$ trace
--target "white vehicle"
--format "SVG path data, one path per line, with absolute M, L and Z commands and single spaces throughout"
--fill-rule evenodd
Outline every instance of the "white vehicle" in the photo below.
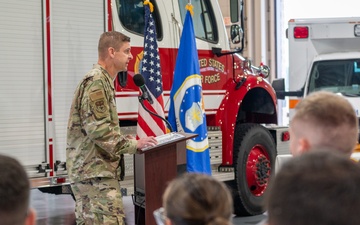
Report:
M 290 120 L 293 114 L 293 109 L 299 100 L 312 92 L 322 90 L 330 91 L 346 97 L 352 104 L 358 116 L 360 107 L 360 17 L 354 18 L 328 18 L 306 19 L 291 19 L 288 24 L 287 35 L 289 42 L 289 91 L 284 93 L 284 79 L 273 81 L 273 86 L 277 92 L 278 98 L 282 99 L 286 96 L 290 96 L 289 100 Z
M 143 0 L 98 0 L 80 1 L 66 0 L 56 1 L 46 0 L 10 1 L 1 0 L 0 15 L 0 55 L 2 66 L 0 80 L 1 105 L 0 120 L 0 153 L 6 154 L 16 157 L 26 167 L 32 183 L 32 187 L 44 191 L 64 193 L 67 186 L 66 157 L 66 129 L 72 97 L 77 84 L 97 60 L 97 45 L 100 34 L 108 30 L 117 30 L 131 37 L 131 51 L 134 58 L 129 64 L 127 73 L 120 73 L 115 83 L 116 99 L 122 133 L 135 134 L 137 121 L 139 88 L 134 84 L 132 77 L 141 71 L 144 40 L 144 9 Z M 286 129 L 276 127 L 277 119 L 276 93 L 265 78 L 270 74 L 267 65 L 255 67 L 241 55 L 243 41 L 242 28 L 242 0 L 230 0 L 232 16 L 231 38 L 228 37 L 222 14 L 217 0 L 198 0 L 192 1 L 195 11 L 193 19 L 199 58 L 200 69 L 203 80 L 203 96 L 207 120 L 211 162 L 214 173 L 219 179 L 228 181 L 234 190 L 235 213 L 239 215 L 255 215 L 263 212 L 261 203 L 274 167 L 276 155 L 288 151 L 288 137 Z M 187 0 L 152 0 L 154 7 L 153 14 L 156 24 L 162 75 L 166 115 L 169 105 L 169 96 L 180 38 Z M 126 156 L 126 175 L 122 185 L 129 187 L 128 192 L 133 193 L 133 175 L 132 156 Z M 239 47 L 233 53 L 230 47 Z
M 99 36 L 105 29 L 104 6 L 104 1 L 93 1 L 83 2 L 67 0 L 63 1 L 37 0 L 10 2 L 1 0 L 0 17 L 0 50 L 0 60 L 2 69 L 0 79 L 1 83 L 0 142 L 0 154 L 7 154 L 16 158 L 25 166 L 31 181 L 32 187 L 50 188 L 52 192 L 59 193 L 69 191 L 67 185 L 57 185 L 66 182 L 67 173 L 65 164 L 66 158 L 65 150 L 66 146 L 66 128 L 72 96 L 77 84 L 82 76 L 91 68 L 92 64 L 97 62 L 97 43 Z

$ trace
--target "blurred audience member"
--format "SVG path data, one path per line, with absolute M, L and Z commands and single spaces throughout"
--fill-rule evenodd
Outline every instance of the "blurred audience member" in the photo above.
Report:
M 11 157 L 3 155 L 0 155 L 0 225 L 32 225 L 36 224 L 36 215 L 34 209 L 30 208 L 29 204 L 30 200 L 30 185 L 28 177 L 22 165 L 15 159 Z
M 296 157 L 285 163 L 270 184 L 269 189 L 266 195 L 266 207 L 268 214 L 268 225 L 360 225 L 360 219 L 358 213 L 360 210 L 360 166 L 342 154 L 336 152 L 332 152 L 327 150 L 313 150 Z
M 232 214 L 233 210 L 232 205 L 232 198 L 230 193 L 225 184 L 208 175 L 193 173 L 186 173 L 171 182 L 165 191 L 163 197 L 163 207 L 155 211 L 154 214 L 158 224 L 175 225 L 197 225 L 201 224 L 206 225 L 232 225 Z
M 290 150 L 294 156 L 298 155 L 311 149 L 316 149 L 326 147 L 332 150 L 337 150 L 350 157 L 357 143 L 358 137 L 358 120 L 354 109 L 346 99 L 339 95 L 330 92 L 321 91 L 312 93 L 299 102 L 296 106 L 295 110 L 295 114 L 290 123 Z

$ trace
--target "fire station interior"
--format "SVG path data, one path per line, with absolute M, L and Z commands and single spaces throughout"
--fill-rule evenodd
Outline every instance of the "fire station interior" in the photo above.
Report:
M 287 1 L 279 0 L 272 1 L 266 0 L 244 0 L 245 14 L 245 28 L 246 32 L 243 56 L 251 59 L 253 65 L 266 64 L 271 68 L 269 77 L 268 78 L 270 82 L 276 78 L 287 78 L 288 68 L 288 52 L 287 39 L 285 34 L 289 18 L 304 18 L 354 16 L 357 15 L 360 4 L 350 0 L 343 0 L 341 4 L 334 0 L 316 0 L 318 1 L 304 0 Z M 43 193 L 36 189 L 31 189 L 31 205 L 37 212 L 37 225 L 54 224 L 75 224 L 74 205 L 74 201 L 71 195 L 59 195 Z M 123 198 L 126 216 L 127 225 L 135 224 L 136 217 L 132 197 L 124 195 Z M 260 224 L 266 218 L 266 214 L 243 217 L 233 217 L 233 224 Z M 287 101 L 278 101 L 278 118 L 279 124 L 288 125 L 288 120 Z M 228 1 L 218 0 L 222 9 L 223 17 L 226 28 L 230 29 L 231 22 L 230 21 L 229 5 Z

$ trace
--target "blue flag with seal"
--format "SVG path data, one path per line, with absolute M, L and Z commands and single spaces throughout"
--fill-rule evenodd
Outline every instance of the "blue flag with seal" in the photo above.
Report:
M 181 132 L 198 134 L 198 136 L 188 140 L 186 145 L 187 151 L 187 171 L 200 173 L 211 174 L 209 146 L 208 141 L 206 120 L 202 92 L 202 81 L 200 73 L 200 69 L 198 60 L 198 56 L 192 18 L 192 17 L 188 9 L 186 16 L 180 42 L 175 68 L 173 85 L 170 94 L 170 106 L 168 115 L 168 119 L 174 130 Z

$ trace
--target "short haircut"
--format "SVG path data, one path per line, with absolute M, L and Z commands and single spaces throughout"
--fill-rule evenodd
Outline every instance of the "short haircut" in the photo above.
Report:
M 26 172 L 21 164 L 15 159 L 11 157 L 3 155 L 0 155 L 0 221 L 1 225 L 12 225 L 23 224 L 26 218 L 28 211 L 29 207 L 30 185 L 28 177 Z
M 98 45 L 98 49 L 99 57 L 103 57 L 105 56 L 108 49 L 109 48 L 111 47 L 115 49 L 115 50 L 119 50 L 122 45 L 122 43 L 126 42 L 130 42 L 130 37 L 127 36 L 119 32 L 115 31 L 111 31 L 107 32 L 104 32 L 100 37 Z
M 358 214 L 360 210 L 360 165 L 342 154 L 335 152 L 327 151 L 323 150 L 310 151 L 292 159 L 283 165 L 283 166 L 270 183 L 268 191 L 265 196 L 265 203 L 268 214 L 268 225 L 356 225 L 360 224 L 360 218 Z
M 225 184 L 208 175 L 193 173 L 186 173 L 171 182 L 167 188 L 163 196 L 163 205 L 165 209 L 165 215 L 172 221 L 174 225 L 187 225 L 210 224 L 231 224 L 231 219 L 233 208 L 232 197 L 229 190 Z
M 290 125 L 295 133 L 299 133 L 300 136 L 307 136 L 312 147 L 329 147 L 350 155 L 355 147 L 358 139 L 358 120 L 354 109 L 350 103 L 343 97 L 330 92 L 322 91 L 318 91 L 310 94 L 298 103 L 295 108 L 295 114 L 291 121 Z M 309 129 L 314 132 L 310 134 Z

